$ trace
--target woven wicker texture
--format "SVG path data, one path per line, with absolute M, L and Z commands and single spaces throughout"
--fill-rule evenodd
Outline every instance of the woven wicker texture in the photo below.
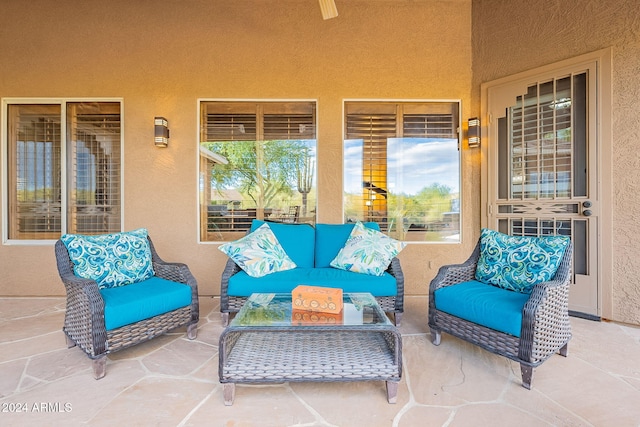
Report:
M 227 331 L 220 339 L 219 373 L 221 382 L 250 383 L 293 381 L 355 381 L 372 380 L 399 381 L 401 376 L 401 343 L 399 333 L 389 330 L 368 331 L 364 330 L 336 330 L 332 328 L 316 328 L 296 331 L 290 328 L 285 330 L 269 331 Z
M 558 352 L 566 356 L 568 342 L 571 338 L 571 330 L 568 311 L 568 295 L 571 278 L 572 246 L 568 247 L 553 280 L 536 285 L 523 309 L 523 317 L 520 338 L 478 325 L 443 312 L 436 309 L 434 293 L 439 288 L 474 279 L 476 266 L 480 253 L 480 243 L 478 242 L 471 256 L 462 264 L 443 266 L 430 284 L 429 293 L 429 310 L 428 321 L 434 343 L 439 344 L 440 332 L 445 332 L 479 346 L 491 352 L 519 362 L 523 372 L 523 386 L 529 389 L 533 369 Z
M 157 277 L 189 285 L 191 289 L 192 303 L 188 306 L 110 331 L 106 331 L 104 319 L 104 302 L 95 281 L 76 277 L 73 272 L 73 264 L 69 257 L 66 247 L 60 240 L 56 242 L 55 249 L 58 272 L 66 289 L 67 297 L 65 317 L 63 330 L 69 340 L 79 347 L 92 359 L 99 359 L 112 352 L 146 341 L 173 329 L 186 325 L 193 329 L 199 320 L 199 308 L 197 282 L 185 264 L 164 262 L 157 254 L 150 238 L 149 238 L 153 267 Z
M 154 338 L 180 326 L 186 325 L 191 322 L 192 312 L 190 305 L 176 310 L 128 325 L 107 332 L 107 337 L 108 353 L 113 352 L 130 346 L 139 343 L 142 339 L 146 340 Z

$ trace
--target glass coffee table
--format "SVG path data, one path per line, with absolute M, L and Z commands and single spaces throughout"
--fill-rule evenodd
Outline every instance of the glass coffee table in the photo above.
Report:
M 291 294 L 252 294 L 221 335 L 219 342 L 219 380 L 223 385 L 224 405 L 232 405 L 235 397 L 235 384 L 251 384 L 314 381 L 334 382 L 379 380 L 386 382 L 387 399 L 389 403 L 396 403 L 398 386 L 402 372 L 402 343 L 400 333 L 387 317 L 371 294 L 365 293 L 343 293 L 344 309 L 338 314 L 293 310 Z

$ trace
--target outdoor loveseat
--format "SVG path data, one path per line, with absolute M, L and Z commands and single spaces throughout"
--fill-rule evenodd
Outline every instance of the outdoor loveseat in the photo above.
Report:
M 368 229 L 379 231 L 378 223 L 317 224 L 313 226 L 306 224 L 296 224 L 269 222 L 254 220 L 249 234 L 256 232 L 266 224 L 276 237 L 279 244 L 295 266 L 282 271 L 270 272 L 259 277 L 253 277 L 240 266 L 252 262 L 245 246 L 231 242 L 220 247 L 229 257 L 221 279 L 221 300 L 220 309 L 224 326 L 228 324 L 229 314 L 238 312 L 252 293 L 289 293 L 299 284 L 342 288 L 344 292 L 367 292 L 372 294 L 386 313 L 393 314 L 396 325 L 400 324 L 402 314 L 404 310 L 404 278 L 399 259 L 393 255 L 383 270 L 368 274 L 334 268 L 331 264 L 356 230 L 363 226 Z M 387 239 L 388 244 L 395 247 L 391 253 L 396 254 L 405 245 L 379 233 L 375 233 L 382 239 Z
M 571 278 L 572 246 L 568 236 L 544 236 L 538 237 L 510 236 L 483 228 L 480 240 L 469 259 L 462 264 L 443 266 L 430 284 L 428 321 L 433 344 L 440 345 L 442 331 L 479 346 L 492 353 L 506 357 L 519 363 L 521 367 L 522 385 L 530 390 L 534 369 L 557 352 L 566 357 L 571 333 L 568 309 L 568 295 Z

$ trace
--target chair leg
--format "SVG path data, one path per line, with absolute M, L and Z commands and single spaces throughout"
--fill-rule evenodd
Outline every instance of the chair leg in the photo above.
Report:
M 221 314 L 222 322 L 222 326 L 224 327 L 228 326 L 229 320 L 229 314 L 228 312 L 224 312 L 222 313 Z
M 72 348 L 76 346 L 76 344 L 69 336 L 65 334 L 65 336 L 67 348 Z
M 394 315 L 394 320 L 395 326 L 398 326 L 398 328 L 401 324 L 402 317 L 402 313 L 398 312 L 395 312 Z
M 96 380 L 100 379 L 104 377 L 106 373 L 106 362 L 107 358 L 105 354 L 93 360 L 93 368 L 94 376 Z
M 188 339 L 193 340 L 197 337 L 197 323 L 192 323 L 194 324 L 190 324 L 187 328 L 187 335 Z
M 223 391 L 224 405 L 226 406 L 230 406 L 233 404 L 235 395 L 235 384 L 233 383 L 224 383 L 223 386 Z
M 525 365 L 521 363 L 520 365 L 521 367 L 522 383 L 523 387 L 529 390 L 531 389 L 531 384 L 533 376 L 534 368 L 530 366 Z
M 433 344 L 437 346 L 440 345 L 441 339 L 441 332 L 432 328 L 430 328 L 431 340 Z
M 387 398 L 388 402 L 388 403 L 393 404 L 397 403 L 397 397 L 399 384 L 398 382 L 390 381 L 386 381 Z
M 560 347 L 559 354 L 562 356 L 567 357 L 568 355 L 568 343 L 561 348 Z

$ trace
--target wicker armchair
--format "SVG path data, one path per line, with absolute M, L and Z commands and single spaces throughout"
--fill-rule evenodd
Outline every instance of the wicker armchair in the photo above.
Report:
M 571 274 L 572 246 L 568 246 L 552 280 L 535 285 L 523 308 L 520 337 L 497 331 L 438 310 L 434 293 L 438 289 L 475 279 L 476 268 L 480 255 L 480 241 L 469 258 L 464 264 L 442 266 L 436 277 L 431 281 L 429 291 L 429 309 L 428 322 L 431 334 L 431 339 L 434 345 L 439 345 L 441 341 L 441 333 L 445 332 L 474 344 L 492 353 L 503 356 L 520 363 L 523 386 L 530 390 L 534 369 L 557 352 L 566 357 L 568 349 L 568 341 L 572 338 L 568 310 L 568 297 Z
M 66 247 L 61 240 L 56 241 L 55 250 L 58 272 L 66 288 L 67 300 L 63 331 L 66 337 L 68 349 L 78 345 L 93 361 L 93 369 L 96 380 L 104 377 L 106 370 L 106 355 L 111 353 L 154 338 L 178 327 L 187 326 L 187 335 L 189 339 L 195 339 L 197 334 L 197 325 L 199 318 L 199 305 L 197 283 L 186 264 L 164 262 L 155 251 L 152 241 L 148 238 L 150 246 L 154 272 L 156 277 L 189 285 L 191 289 L 191 304 L 168 312 L 111 330 L 106 330 L 104 313 L 105 303 L 95 281 L 79 277 L 74 274 L 74 267 Z

